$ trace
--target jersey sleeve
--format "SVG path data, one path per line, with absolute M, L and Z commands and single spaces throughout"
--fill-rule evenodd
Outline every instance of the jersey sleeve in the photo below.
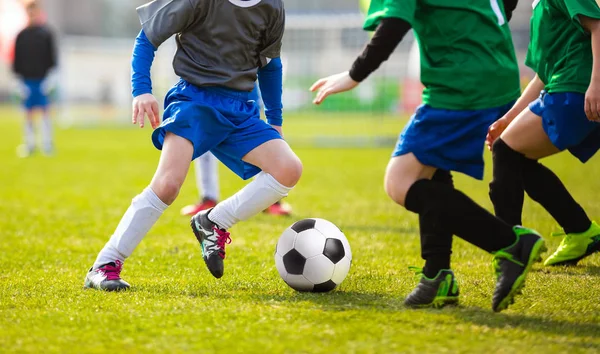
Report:
M 196 10 L 194 4 L 199 1 L 185 0 L 155 0 L 137 8 L 137 12 L 144 32 L 151 43 L 157 48 L 166 40 L 173 35 L 181 32 L 187 28 L 193 21 Z
M 368 31 L 375 31 L 383 18 L 398 18 L 408 22 L 412 27 L 413 25 L 414 17 L 416 9 L 417 0 L 372 0 L 364 23 L 363 28 Z
M 580 24 L 580 21 L 578 17 L 580 15 L 596 19 L 600 19 L 600 8 L 598 4 L 595 0 L 559 0 L 562 4 L 562 11 L 578 24 Z
M 282 2 L 281 7 L 278 11 L 278 15 L 266 31 L 265 40 L 265 44 L 264 48 L 260 52 L 260 58 L 261 66 L 266 66 L 271 59 L 280 57 L 283 37 L 285 25 L 285 11 Z

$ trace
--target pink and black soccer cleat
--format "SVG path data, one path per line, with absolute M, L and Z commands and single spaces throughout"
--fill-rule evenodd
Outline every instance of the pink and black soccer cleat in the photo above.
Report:
M 90 288 L 108 291 L 119 291 L 127 289 L 131 287 L 128 283 L 121 279 L 120 274 L 122 270 L 123 263 L 117 259 L 116 261 L 105 264 L 95 269 L 90 269 L 85 279 L 84 288 Z
M 198 213 L 191 218 L 191 227 L 196 238 L 201 246 L 202 255 L 208 269 L 215 278 L 222 278 L 224 271 L 225 245 L 231 243 L 230 233 L 225 230 L 220 228 L 208 218 L 209 209 Z

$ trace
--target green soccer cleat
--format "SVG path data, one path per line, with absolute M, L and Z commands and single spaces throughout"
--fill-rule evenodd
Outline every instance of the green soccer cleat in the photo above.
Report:
M 458 284 L 452 271 L 448 269 L 444 269 L 439 271 L 435 278 L 431 279 L 426 277 L 422 272 L 422 269 L 414 267 L 408 268 L 416 271 L 417 275 L 421 278 L 419 283 L 415 289 L 406 297 L 404 304 L 409 307 L 416 308 L 432 307 L 437 308 L 441 308 L 447 305 L 454 305 L 458 304 L 458 299 L 459 293 Z
M 582 259 L 596 252 L 600 251 L 600 227 L 596 222 L 592 222 L 590 228 L 586 231 L 582 233 L 574 233 L 566 234 L 559 247 L 545 262 L 544 265 L 549 266 L 569 265 L 574 266 Z
M 525 283 L 526 278 L 534 263 L 541 260 L 540 254 L 546 251 L 545 242 L 536 231 L 518 226 L 514 226 L 513 230 L 517 238 L 516 242 L 512 245 L 494 253 L 493 265 L 497 278 L 496 286 L 493 295 L 492 308 L 496 313 L 505 309 L 510 305 L 514 303 L 514 299 L 516 295 L 520 294 Z

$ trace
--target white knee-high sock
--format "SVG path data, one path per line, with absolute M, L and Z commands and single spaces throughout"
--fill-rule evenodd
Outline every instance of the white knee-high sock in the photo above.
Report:
M 48 112 L 45 112 L 43 116 L 42 123 L 42 140 L 43 148 L 47 151 L 51 151 L 53 148 L 53 140 L 52 123 Z
M 217 201 L 219 198 L 220 192 L 219 190 L 218 161 L 212 153 L 207 152 L 196 159 L 194 162 L 197 186 L 201 199 L 206 198 Z
M 114 233 L 99 254 L 93 266 L 94 269 L 102 265 L 119 260 L 122 262 L 131 255 L 134 250 L 165 210 L 168 206 L 159 199 L 149 186 L 143 192 L 135 197 L 119 223 Z
M 292 187 L 285 186 L 278 182 L 274 177 L 267 173 L 261 172 L 256 178 L 233 196 L 219 203 L 209 214 L 209 219 L 222 228 L 227 229 L 240 221 L 245 220 L 259 213 L 267 208 L 274 203 L 287 196 Z
M 35 150 L 36 142 L 34 124 L 33 119 L 26 119 L 24 129 L 24 135 L 25 144 L 31 152 L 34 148 Z

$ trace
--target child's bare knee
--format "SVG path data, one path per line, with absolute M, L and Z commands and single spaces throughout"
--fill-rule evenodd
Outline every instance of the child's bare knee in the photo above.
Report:
M 155 193 L 164 203 L 168 205 L 172 204 L 177 197 L 181 186 L 179 182 L 169 178 L 159 178 L 161 179 L 154 180 L 151 185 L 152 189 Z
M 296 185 L 300 178 L 302 174 L 303 167 L 300 159 L 296 156 L 292 157 L 294 158 L 290 158 L 279 166 L 278 165 L 277 171 L 274 175 L 274 178 L 280 183 L 288 187 L 292 187 Z
M 404 206 L 407 189 L 404 187 L 402 182 L 387 175 L 384 184 L 384 188 L 389 197 L 395 202 L 400 205 Z

